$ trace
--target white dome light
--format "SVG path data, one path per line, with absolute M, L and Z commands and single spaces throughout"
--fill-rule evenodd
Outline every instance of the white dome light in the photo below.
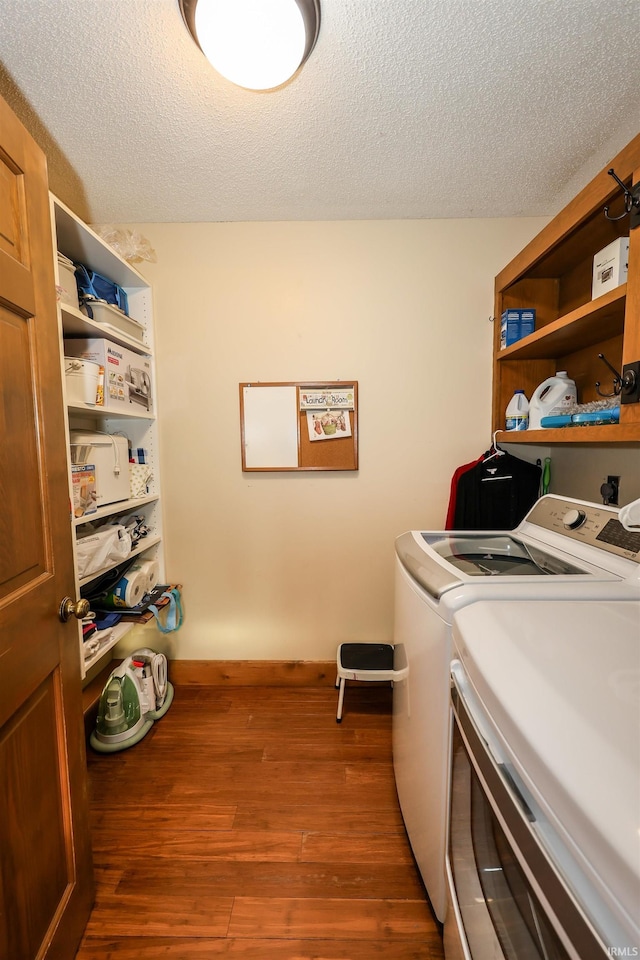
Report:
M 316 40 L 319 24 L 319 8 L 317 0 L 180 0 L 181 9 L 187 26 L 205 55 L 217 71 L 235 84 L 253 90 L 267 90 L 280 86 L 292 77 L 309 54 Z

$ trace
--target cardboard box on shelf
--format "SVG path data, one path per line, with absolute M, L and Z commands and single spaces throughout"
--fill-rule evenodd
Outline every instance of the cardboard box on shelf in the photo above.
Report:
M 594 258 L 592 286 L 592 300 L 596 298 L 626 282 L 627 278 L 628 268 L 629 237 L 621 237 L 612 242 L 596 254 Z
M 535 309 L 530 308 L 506 309 L 501 316 L 501 324 L 500 349 L 504 349 L 516 342 L 520 339 L 533 333 L 535 328 L 535 321 L 536 313 Z
M 102 398 L 98 397 L 97 405 L 109 410 L 149 413 L 153 413 L 151 367 L 149 357 L 126 349 L 106 339 L 94 338 L 80 338 L 78 339 L 66 339 L 64 345 L 65 355 L 80 357 L 99 363 L 104 371 L 104 386 Z
M 96 471 L 94 464 L 72 464 L 72 509 L 74 518 L 79 518 L 96 512 L 97 506 Z

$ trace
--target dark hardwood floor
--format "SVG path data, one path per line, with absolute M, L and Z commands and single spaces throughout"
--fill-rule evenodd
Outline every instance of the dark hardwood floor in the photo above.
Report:
M 416 869 L 404 829 L 396 796 L 391 757 L 391 687 L 354 684 L 347 687 L 343 724 L 335 724 L 337 693 L 332 687 L 177 687 L 172 707 L 139 745 L 118 754 L 98 755 L 89 750 L 89 774 L 98 896 L 76 960 L 202 960 L 224 956 L 244 960 L 442 960 L 442 941 Z

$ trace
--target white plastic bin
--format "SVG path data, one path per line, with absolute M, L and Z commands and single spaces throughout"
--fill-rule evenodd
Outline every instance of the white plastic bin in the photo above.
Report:
M 139 322 L 125 314 L 115 306 L 101 301 L 90 300 L 83 303 L 81 310 L 90 317 L 92 313 L 91 319 L 113 331 L 123 333 L 138 341 L 143 345 L 144 335 L 144 327 Z

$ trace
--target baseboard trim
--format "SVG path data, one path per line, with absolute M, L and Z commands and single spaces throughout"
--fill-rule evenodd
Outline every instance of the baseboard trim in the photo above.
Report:
M 174 684 L 209 686 L 309 686 L 327 686 L 335 684 L 336 674 L 336 661 L 229 661 L 207 660 L 170 660 L 169 665 L 169 677 Z

